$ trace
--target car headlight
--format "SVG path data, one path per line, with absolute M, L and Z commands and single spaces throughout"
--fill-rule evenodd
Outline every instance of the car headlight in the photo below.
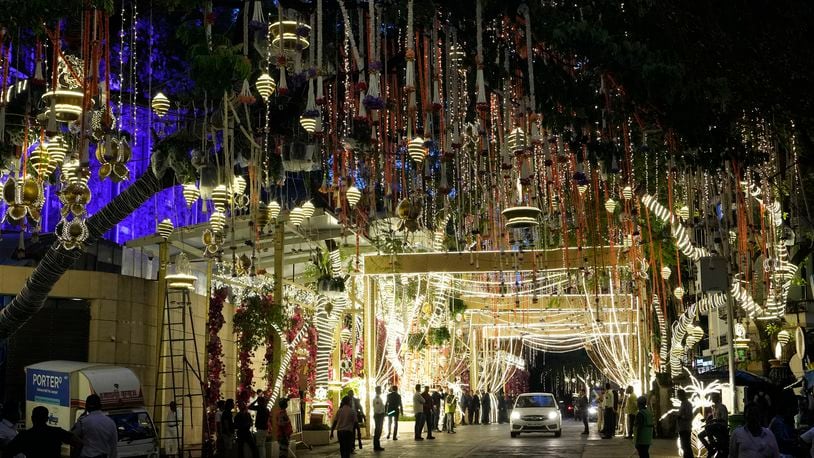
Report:
M 598 410 L 596 407 L 592 406 L 588 409 L 589 414 L 596 414 Z
M 558 418 L 559 414 L 557 411 L 551 411 L 550 413 L 549 411 L 548 418 L 551 420 L 555 420 Z
M 521 416 L 519 411 L 512 411 L 510 418 L 512 420 L 519 420 Z

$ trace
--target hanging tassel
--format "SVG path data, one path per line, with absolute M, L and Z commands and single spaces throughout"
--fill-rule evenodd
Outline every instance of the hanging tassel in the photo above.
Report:
M 488 104 L 486 99 L 486 95 L 484 75 L 482 66 L 479 65 L 476 75 L 477 95 L 476 104 L 478 111 L 485 112 L 488 108 Z
M 239 102 L 246 105 L 255 103 L 255 97 L 252 95 L 249 83 L 247 79 L 244 80 L 241 91 L 238 97 Z
M 439 183 L 438 188 L 439 192 L 445 195 L 449 194 L 451 189 L 449 185 L 448 174 L 448 169 L 449 165 L 445 162 L 442 162 L 441 169 L 441 174 Z
M 441 110 L 442 106 L 440 100 L 440 96 L 439 83 L 437 80 L 433 82 L 433 95 L 432 106 L 433 110 L 437 112 Z
M 277 88 L 277 91 L 279 95 L 283 96 L 287 95 L 288 89 L 286 76 L 286 72 L 285 59 L 281 57 L 280 62 L 280 81 Z
M 316 80 L 316 95 L 315 99 L 316 103 L 321 106 L 324 105 L 325 100 L 323 86 L 324 86 L 323 81 L 323 76 L 320 74 L 318 74 Z
M 41 59 L 38 59 L 35 65 L 35 71 L 34 76 L 32 79 L 32 84 L 39 86 L 43 86 L 45 84 L 45 80 L 43 74 L 43 63 Z
M 361 120 L 367 120 L 367 111 L 364 102 L 366 94 L 367 84 L 363 73 L 360 73 L 359 80 L 357 86 L 359 93 L 359 106 L 357 114 L 354 119 Z
M 262 10 L 262 3 L 260 0 L 256 0 L 254 3 L 253 10 L 252 23 L 257 26 L 258 25 L 265 24 L 266 20 Z

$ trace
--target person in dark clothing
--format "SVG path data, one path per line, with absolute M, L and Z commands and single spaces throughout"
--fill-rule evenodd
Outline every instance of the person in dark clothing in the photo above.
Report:
M 268 407 L 268 399 L 262 395 L 258 397 L 249 405 L 248 409 L 255 412 L 255 419 L 254 426 L 256 431 L 255 434 L 255 441 L 258 449 L 258 453 L 261 457 L 265 457 L 265 445 L 268 434 L 270 411 Z
M 234 444 L 234 439 L 235 429 L 233 413 L 234 405 L 234 399 L 227 399 L 224 404 L 223 411 L 221 415 L 219 437 L 222 437 L 223 447 L 221 456 L 231 456 Z
M 355 397 L 353 390 L 349 390 L 348 394 L 352 399 L 352 406 L 355 410 L 356 416 L 356 422 L 354 427 L 356 436 L 358 441 L 358 449 L 363 449 L 362 444 L 361 425 L 365 420 L 365 416 L 362 407 L 361 402 L 359 398 Z M 354 444 L 354 449 L 356 448 Z
M 424 418 L 427 419 L 434 419 L 434 409 L 433 404 L 432 397 L 429 392 L 429 387 L 425 386 L 422 394 L 421 395 L 424 400 L 423 406 Z M 434 427 L 431 423 L 431 421 L 427 421 L 426 425 L 427 427 L 427 439 L 434 439 L 433 433 Z
M 404 415 L 402 399 L 398 391 L 398 386 L 392 386 L 387 396 L 385 406 L 388 419 L 388 426 L 387 439 L 390 439 L 391 433 L 391 424 L 392 426 L 392 432 L 393 440 L 398 440 L 398 426 L 399 416 Z
M 583 432 L 580 434 L 585 435 L 589 434 L 588 416 L 589 416 L 588 412 L 589 404 L 588 399 L 585 392 L 581 392 L 576 402 L 576 410 L 581 418 L 584 428 Z
M 243 458 L 245 453 L 244 449 L 247 445 L 251 452 L 253 458 L 259 458 L 259 452 L 253 435 L 251 431 L 252 423 L 252 419 L 245 402 L 241 401 L 239 404 L 239 411 L 234 419 L 234 427 L 236 431 L 236 435 L 237 439 L 236 444 L 238 451 L 238 457 Z
M 440 414 L 441 406 L 442 395 L 437 391 L 433 389 L 431 396 L 433 407 L 433 417 L 431 423 L 432 429 L 433 427 L 436 432 L 440 432 L 438 426 L 440 418 Z
M 481 401 L 476 390 L 471 399 L 469 407 L 469 424 L 480 424 L 480 411 Z
M 464 390 L 459 400 L 459 406 L 461 410 L 462 414 L 461 425 L 466 425 L 468 416 L 469 408 L 471 400 L 468 390 Z
M 49 414 L 48 409 L 43 406 L 38 406 L 33 409 L 31 417 L 32 425 L 30 429 L 20 432 L 8 445 L 3 452 L 3 456 L 13 457 L 20 453 L 32 458 L 60 458 L 62 444 L 68 444 L 77 448 L 82 446 L 82 441 L 74 434 L 61 428 L 47 425 Z
M 509 418 L 506 399 L 502 390 L 498 395 L 497 399 L 498 405 L 498 423 L 501 424 L 509 422 Z
M 482 418 L 481 423 L 485 425 L 490 424 L 491 418 L 491 395 L 488 391 L 483 391 L 481 400 Z

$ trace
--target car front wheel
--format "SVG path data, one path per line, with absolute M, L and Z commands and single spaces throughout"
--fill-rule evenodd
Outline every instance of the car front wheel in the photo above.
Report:
M 515 438 L 518 437 L 519 433 L 515 432 L 511 432 L 511 434 L 510 432 L 511 438 Z
M 562 430 L 559 430 L 554 433 L 554 437 L 558 438 L 561 437 L 562 434 Z

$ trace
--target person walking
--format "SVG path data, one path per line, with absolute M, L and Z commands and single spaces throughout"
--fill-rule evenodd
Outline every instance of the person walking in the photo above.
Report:
M 78 457 L 87 458 L 103 457 L 110 458 L 117 458 L 118 434 L 115 422 L 101 411 L 101 398 L 96 394 L 91 394 L 86 398 L 85 405 L 86 412 L 74 424 L 72 431 L 83 443 Z
M 235 429 L 233 413 L 234 407 L 234 399 L 227 399 L 224 404 L 223 412 L 222 412 L 220 424 L 220 437 L 222 437 L 223 449 L 221 456 L 228 457 L 232 455 L 232 451 L 234 447 L 234 439 Z
M 585 392 L 581 392 L 576 402 L 576 408 L 581 418 L 584 428 L 583 432 L 580 434 L 585 435 L 589 434 L 588 414 L 588 410 L 589 404 L 587 396 Z
M 238 407 L 238 412 L 234 418 L 234 426 L 236 433 L 236 437 L 237 457 L 243 458 L 245 453 L 245 448 L 248 447 L 253 458 L 260 458 L 259 453 L 255 439 L 251 431 L 252 423 L 252 418 L 245 402 L 240 401 Z
M 481 404 L 481 413 L 482 415 L 481 424 L 485 425 L 489 425 L 491 421 L 491 395 L 487 390 L 482 391 Z
M 711 410 L 711 414 L 707 420 L 703 431 L 698 434 L 698 438 L 707 451 L 707 457 L 724 458 L 729 455 L 728 449 L 729 445 L 728 422 L 728 409 L 722 402 L 722 398 L 720 393 L 713 393 L 711 396 L 713 404 Z
M 373 400 L 374 430 L 374 436 L 373 443 L 374 451 L 384 451 L 384 449 L 381 445 L 380 440 L 382 433 L 384 418 L 386 414 L 385 404 L 381 396 L 382 390 L 381 386 L 375 386 L 375 396 Z
M 687 397 L 685 390 L 678 390 L 677 395 L 680 402 L 677 417 L 677 426 L 683 458 L 693 458 L 693 453 L 691 441 L 692 427 L 692 423 L 694 416 L 693 408 Z
M 178 455 L 181 444 L 180 424 L 182 420 L 181 415 L 177 408 L 177 404 L 174 400 L 169 403 L 169 409 L 165 420 L 164 427 L 163 445 L 165 453 L 168 457 L 174 457 Z
M 447 396 L 445 402 L 445 409 L 444 430 L 449 434 L 455 434 L 455 423 L 454 418 L 457 405 L 457 401 L 453 393 L 451 391 Z
M 603 401 L 604 433 L 602 437 L 604 439 L 611 439 L 614 437 L 616 428 L 614 420 L 615 420 L 615 414 L 614 409 L 615 405 L 614 400 L 614 395 L 610 383 L 606 383 Z
M 642 396 L 637 399 L 637 405 L 638 411 L 634 418 L 633 424 L 634 432 L 634 443 L 637 451 L 640 458 L 649 458 L 649 449 L 653 441 L 654 419 L 652 412 L 648 407 L 646 396 Z
M 340 454 L 341 458 L 349 458 L 353 452 L 355 426 L 357 422 L 353 399 L 350 395 L 346 395 L 340 402 L 340 407 L 333 420 L 330 433 L 330 439 L 333 439 L 335 430 L 338 431 L 338 440 L 340 448 Z
M 445 399 L 442 388 L 438 390 L 433 390 L 432 397 L 433 401 L 434 417 L 433 427 L 435 428 L 435 432 L 441 432 L 440 426 L 441 418 L 443 415 L 442 405 Z
M 268 398 L 260 394 L 248 408 L 250 411 L 254 412 L 255 441 L 258 455 L 262 458 L 265 458 L 266 454 L 266 441 L 268 437 L 269 422 L 270 416 L 270 410 L 268 407 Z
M 469 421 L 470 425 L 476 424 L 480 424 L 480 411 L 481 401 L 478 395 L 477 391 L 473 391 L 473 395 L 470 401 L 469 408 Z
M 507 400 L 502 390 L 498 394 L 497 400 L 498 404 L 498 424 L 509 423 L 509 416 L 507 406 Z
M 626 390 L 626 395 L 624 408 L 626 415 L 626 438 L 631 439 L 634 437 L 634 423 L 637 415 L 640 410 L 638 406 L 638 398 L 636 395 L 632 386 L 628 386 Z
M 62 444 L 67 444 L 77 448 L 82 447 L 82 441 L 74 434 L 61 428 L 47 425 L 49 414 L 48 408 L 41 406 L 37 406 L 32 411 L 31 417 L 32 425 L 30 429 L 21 432 L 3 449 L 3 456 L 13 457 L 19 454 L 32 458 L 60 458 Z
M 391 424 L 393 427 L 392 434 L 393 440 L 398 440 L 398 428 L 399 416 L 404 415 L 402 399 L 397 386 L 392 386 L 387 396 L 385 408 L 388 418 L 388 428 L 387 439 L 390 439 L 391 435 Z
M 468 389 L 465 389 L 462 394 L 459 401 L 459 406 L 462 413 L 462 417 L 461 424 L 464 425 L 468 424 L 467 422 L 467 418 L 469 410 L 469 407 L 471 400 Z
M 422 436 L 422 432 L 424 425 L 425 418 L 424 417 L 424 397 L 422 396 L 420 384 L 416 384 L 413 399 L 413 410 L 415 418 L 414 439 L 418 441 L 424 440 Z
M 432 424 L 432 420 L 434 417 L 434 406 L 433 402 L 432 397 L 429 392 L 429 386 L 425 386 L 422 395 L 424 402 L 422 405 L 423 406 L 424 418 L 427 428 L 427 435 L 426 439 L 430 440 L 434 440 L 435 438 L 433 434 L 434 427 Z
M 760 407 L 751 402 L 745 407 L 744 412 L 745 424 L 735 429 L 732 434 L 729 447 L 729 457 L 734 458 L 779 458 L 780 454 L 777 442 L 772 432 L 761 425 L 762 415 L 760 411 Z
M 279 408 L 276 414 L 276 435 L 279 446 L 279 457 L 284 458 L 288 456 L 288 449 L 291 435 L 293 434 L 293 427 L 287 412 L 289 402 L 288 398 L 281 398 L 278 403 Z
M 352 400 L 353 407 L 355 410 L 356 418 L 356 422 L 354 430 L 358 441 L 358 448 L 362 450 L 362 443 L 361 426 L 365 419 L 365 415 L 362 406 L 361 402 L 359 398 L 355 397 L 353 390 L 349 390 L 348 395 Z M 356 448 L 354 444 L 354 450 Z

